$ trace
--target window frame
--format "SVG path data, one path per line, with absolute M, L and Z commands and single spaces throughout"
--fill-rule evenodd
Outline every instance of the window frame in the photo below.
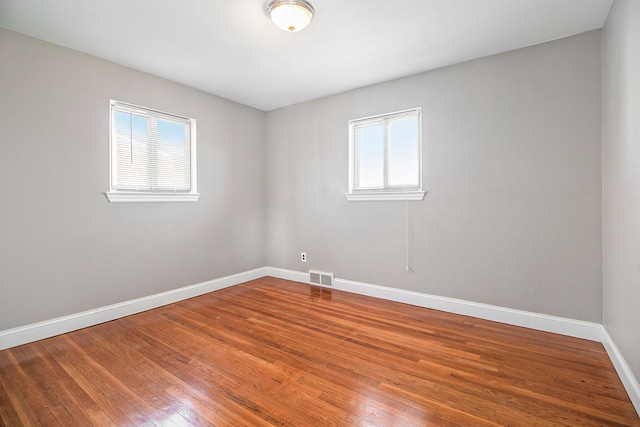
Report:
M 196 140 L 196 120 L 186 117 L 124 102 L 111 99 L 109 109 L 109 191 L 105 193 L 109 202 L 197 202 L 200 195 L 197 191 L 197 163 Z M 190 191 L 144 190 L 128 190 L 114 188 L 114 179 L 117 174 L 117 143 L 114 139 L 114 111 L 120 111 L 123 109 L 143 114 L 156 120 L 161 119 L 174 118 L 189 125 L 190 163 Z
M 423 189 L 423 168 L 422 155 L 423 151 L 422 144 L 422 107 L 409 109 L 350 120 L 349 125 L 349 191 L 345 194 L 348 201 L 386 201 L 423 200 L 425 193 Z M 359 167 L 356 163 L 356 129 L 364 125 L 382 124 L 386 126 L 393 121 L 406 117 L 416 117 L 418 122 L 418 185 L 409 187 L 392 186 L 385 182 L 382 188 L 357 188 L 357 174 Z M 388 147 L 389 141 L 384 139 L 383 177 L 388 178 Z

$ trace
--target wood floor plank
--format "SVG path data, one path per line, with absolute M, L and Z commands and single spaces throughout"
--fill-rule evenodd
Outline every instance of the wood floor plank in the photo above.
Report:
M 77 419 L 68 411 L 67 406 L 72 407 L 74 405 L 65 405 L 64 400 L 65 396 L 64 392 L 60 392 L 59 384 L 54 375 L 46 364 L 45 359 L 41 358 L 36 350 L 36 346 L 22 346 L 11 349 L 26 377 L 39 379 L 35 387 L 28 391 L 29 395 L 38 398 L 38 405 L 42 411 L 50 412 L 56 420 L 56 424 L 65 425 L 74 425 L 87 420 L 83 418 Z M 43 424 L 48 424 L 52 421 L 45 418 Z M 67 403 L 71 402 L 67 399 Z
M 107 414 L 116 425 L 123 426 L 149 425 L 150 421 L 121 393 L 126 390 L 105 368 L 94 361 L 70 338 L 79 332 L 62 335 L 61 339 L 54 342 L 54 346 L 62 355 L 58 360 L 63 369 L 75 380 L 99 407 L 101 411 Z
M 139 394 L 142 399 L 151 403 L 157 410 L 160 420 L 169 417 L 177 424 L 187 426 L 208 426 L 212 424 L 188 405 L 181 401 L 175 399 L 173 395 L 166 390 L 174 386 L 176 379 L 161 372 L 158 367 L 145 358 L 137 351 L 130 350 L 135 344 L 128 334 L 126 329 L 121 329 L 116 323 L 112 322 L 108 325 L 113 327 L 104 333 L 100 342 L 100 350 L 104 356 L 110 359 L 107 363 L 117 365 L 111 372 L 119 372 L 118 377 L 135 393 Z
M 123 351 L 113 350 L 108 344 L 111 338 L 101 333 L 98 337 L 87 330 L 83 330 L 73 336 L 74 342 L 83 349 L 86 354 L 109 373 L 115 380 L 122 384 L 121 393 L 141 413 L 154 424 L 165 424 L 169 426 L 176 426 L 180 425 L 191 426 L 193 425 L 184 419 L 167 405 L 161 388 L 156 387 L 153 380 L 142 376 L 135 370 L 131 360 L 121 357 Z M 126 352 L 127 347 L 120 348 Z
M 0 426 L 138 425 L 193 426 L 465 426 L 640 426 L 640 420 L 601 344 L 557 335 L 267 277 L 71 333 L 0 352 Z
M 39 379 L 29 379 L 24 373 L 13 353 L 14 349 L 10 349 L 5 352 L 0 352 L 0 372 L 2 375 L 2 381 L 8 393 L 16 411 L 24 425 L 31 425 L 35 426 L 46 425 L 49 423 L 54 423 L 54 417 L 41 401 L 36 384 Z
M 6 389 L 3 383 L 2 378 L 0 378 L 0 426 L 17 425 L 24 424 L 20 419 L 20 417 L 10 398 L 9 393 Z
M 266 393 L 264 398 L 269 405 L 265 407 L 258 402 L 251 405 L 243 401 L 243 405 L 253 412 L 262 414 L 269 417 L 267 421 L 274 422 L 281 419 L 282 415 L 277 411 L 269 411 L 270 407 L 281 408 L 296 404 L 297 395 L 289 395 L 287 399 L 280 400 L 279 390 L 287 386 L 288 378 L 270 364 L 250 354 L 235 347 L 219 342 L 201 355 L 207 362 L 216 366 L 217 382 L 219 387 L 229 387 L 220 391 L 227 395 L 231 395 L 229 391 L 235 383 L 236 390 L 250 394 L 259 391 Z M 192 345 L 187 351 L 197 351 L 210 341 L 193 333 L 189 338 L 181 340 L 182 343 Z M 316 414 L 316 408 L 306 408 L 306 418 L 298 420 L 299 423 L 324 423 L 322 415 Z M 236 378 L 244 376 L 248 372 L 254 372 L 251 380 L 245 383 L 237 384 Z M 205 370 L 209 367 L 194 360 L 193 367 L 199 369 Z M 165 344 L 170 345 L 171 336 L 166 336 Z M 177 328 L 175 332 L 179 333 L 182 324 L 176 323 Z M 250 345 L 249 341 L 244 340 L 243 346 Z M 304 390 L 298 390 L 298 394 L 304 394 Z M 267 374 L 262 374 L 260 370 L 265 370 Z M 185 331 L 191 330 L 187 326 Z M 236 341 L 235 345 L 239 345 Z
M 171 346 L 182 341 L 176 340 L 174 335 L 166 336 L 166 341 L 162 342 L 161 333 L 154 334 L 151 325 L 148 329 L 148 334 L 137 331 L 132 332 L 135 336 L 152 345 L 145 350 L 145 356 L 151 360 L 164 371 L 168 372 L 177 379 L 176 384 L 188 386 L 180 388 L 184 392 L 201 400 L 203 395 L 208 404 L 215 408 L 230 425 L 264 425 L 264 420 L 255 414 L 252 406 L 252 401 L 237 393 L 233 387 L 229 388 L 225 382 L 226 378 L 216 369 L 207 367 L 208 362 L 200 363 L 185 359 L 181 354 L 176 352 Z M 263 414 L 266 418 L 269 414 Z M 155 335 L 152 339 L 151 335 Z

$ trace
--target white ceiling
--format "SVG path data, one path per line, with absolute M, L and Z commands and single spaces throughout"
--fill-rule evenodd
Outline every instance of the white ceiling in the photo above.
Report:
M 317 12 L 310 26 L 301 32 L 287 34 L 273 25 L 266 14 L 266 0 L 0 0 L 0 26 L 94 55 L 266 111 L 368 85 L 591 30 L 601 28 L 613 0 L 310 0 Z

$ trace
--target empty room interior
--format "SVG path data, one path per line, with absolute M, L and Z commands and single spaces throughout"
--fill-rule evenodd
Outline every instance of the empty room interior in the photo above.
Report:
M 0 180 L 5 184 L 0 223 L 0 426 L 160 425 L 165 426 L 493 426 L 640 426 L 640 2 L 632 0 L 192 0 L 86 1 L 0 0 Z

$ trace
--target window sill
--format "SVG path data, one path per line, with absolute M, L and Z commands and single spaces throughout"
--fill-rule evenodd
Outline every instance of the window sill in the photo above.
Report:
M 194 202 L 198 201 L 200 194 L 198 193 L 152 193 L 112 191 L 104 193 L 110 202 Z
M 348 201 L 422 201 L 426 193 L 423 191 L 412 190 L 407 192 L 403 191 L 369 191 L 346 193 L 346 197 Z

